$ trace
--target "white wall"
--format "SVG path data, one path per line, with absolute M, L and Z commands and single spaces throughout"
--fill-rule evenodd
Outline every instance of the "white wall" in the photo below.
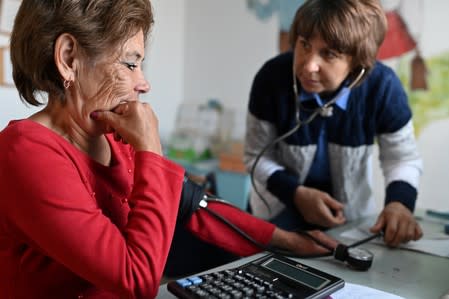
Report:
M 443 209 L 449 212 L 449 181 L 448 177 L 449 169 L 449 118 L 444 120 L 434 121 L 426 128 L 421 132 L 419 140 L 419 148 L 425 163 L 424 174 L 422 178 L 420 191 L 417 206 L 438 209 Z
M 185 102 L 204 102 L 210 98 L 215 98 L 221 101 L 225 107 L 236 109 L 242 112 L 246 110 L 250 88 L 254 75 L 265 61 L 277 53 L 277 43 L 278 21 L 274 18 L 262 23 L 246 8 L 246 1 L 240 0 L 190 0 L 186 7 L 185 82 Z M 236 135 L 243 137 L 244 126 L 243 113 L 240 113 L 240 117 L 237 121 Z
M 166 140 L 174 128 L 176 109 L 184 98 L 184 89 L 185 33 L 185 6 L 188 1 L 180 0 L 152 0 L 154 11 L 155 23 L 151 39 L 148 44 L 145 62 L 145 73 L 150 83 L 151 87 L 150 93 L 142 98 L 151 104 L 158 116 L 160 131 L 162 138 Z
M 449 49 L 449 38 L 447 38 L 447 33 L 443 34 L 449 25 L 449 21 L 446 13 L 449 11 L 449 1 L 445 0 L 424 0 L 423 11 L 423 29 L 421 41 L 421 44 L 423 55 L 427 57 L 433 55 L 441 54 L 442 50 L 446 50 Z

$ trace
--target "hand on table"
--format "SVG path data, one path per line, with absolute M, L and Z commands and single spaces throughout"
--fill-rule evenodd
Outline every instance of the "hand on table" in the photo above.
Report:
M 385 206 L 383 210 L 380 214 L 374 226 L 369 229 L 373 233 L 377 233 L 383 230 L 384 232 L 384 242 L 391 247 L 397 247 L 402 243 L 406 243 L 412 240 L 417 240 L 421 238 L 423 234 L 421 227 L 415 219 L 411 211 L 399 202 L 391 202 Z

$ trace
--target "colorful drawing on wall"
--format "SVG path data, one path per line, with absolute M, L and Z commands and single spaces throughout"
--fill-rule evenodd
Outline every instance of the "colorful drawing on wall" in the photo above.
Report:
M 247 0 L 247 5 L 250 10 L 254 12 L 257 17 L 262 20 L 268 19 L 270 17 L 275 14 L 278 14 L 279 22 L 279 29 L 278 46 L 280 52 L 285 52 L 290 50 L 290 45 L 288 36 L 288 32 L 297 10 L 304 2 L 306 0 Z
M 425 62 L 421 55 L 420 49 L 421 39 L 423 28 L 423 5 L 422 0 L 410 0 L 406 1 L 400 0 L 382 0 L 381 2 L 386 14 L 388 25 L 388 29 L 386 33 L 385 38 L 378 52 L 378 59 L 386 62 L 396 69 L 398 60 L 405 55 L 409 53 L 413 53 L 413 57 L 411 63 L 411 76 L 409 84 L 411 90 L 423 89 L 427 89 L 427 83 L 426 79 L 427 73 Z
M 410 64 L 405 60 L 400 63 L 396 71 L 404 85 L 409 96 L 409 100 L 414 114 L 414 119 L 415 129 L 418 135 L 423 128 L 427 126 L 430 122 L 446 118 L 449 118 L 449 84 L 447 84 L 449 77 L 449 48 L 447 51 L 439 55 L 432 56 L 425 59 L 427 67 L 427 80 L 428 88 L 425 90 L 412 90 L 407 83 L 410 82 L 411 73 L 410 70 Z
M 0 86 L 5 87 L 14 87 L 14 83 L 12 77 L 12 69 L 10 61 L 9 48 L 9 40 L 13 25 L 15 16 L 21 3 L 21 0 L 0 0 Z
M 421 54 L 424 29 L 424 5 L 430 6 L 433 1 L 415 0 L 382 0 L 381 2 L 386 12 L 389 28 L 384 41 L 379 51 L 378 59 L 395 69 L 405 88 L 414 114 L 415 129 L 417 134 L 432 121 L 449 117 L 449 86 L 445 83 L 449 78 L 449 48 L 441 51 L 441 54 L 428 56 L 424 59 Z

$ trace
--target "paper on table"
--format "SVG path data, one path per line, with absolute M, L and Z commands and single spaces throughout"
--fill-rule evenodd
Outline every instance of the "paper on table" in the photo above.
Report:
M 406 244 L 402 244 L 399 248 L 405 249 L 427 253 L 433 255 L 449 258 L 449 235 L 447 235 L 442 232 L 429 232 L 424 230 L 423 238 L 417 241 L 412 241 Z M 369 227 L 371 227 L 373 223 L 369 223 L 367 222 L 356 228 L 345 231 L 340 236 L 347 238 L 355 240 L 359 240 L 367 237 L 372 235 L 369 231 Z M 383 241 L 378 239 L 371 241 L 378 244 L 384 244 Z
M 403 299 L 405 298 L 389 293 L 376 289 L 361 285 L 349 283 L 345 283 L 344 287 L 331 295 L 331 299 L 380 299 L 378 298 L 387 299 Z

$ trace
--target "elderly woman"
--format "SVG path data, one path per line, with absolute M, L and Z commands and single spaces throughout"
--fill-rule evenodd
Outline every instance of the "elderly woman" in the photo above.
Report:
M 150 105 L 139 100 L 139 95 L 151 89 L 142 72 L 145 42 L 153 24 L 151 4 L 148 0 L 71 0 L 49 1 L 23 0 L 17 14 L 11 39 L 11 48 L 14 80 L 20 96 L 26 103 L 45 108 L 25 119 L 12 121 L 0 134 L 0 192 L 0 298 L 150 298 L 156 295 L 177 221 L 185 221 L 185 226 L 201 238 L 239 255 L 249 255 L 260 250 L 202 210 L 196 210 L 203 194 L 187 186 L 182 168 L 163 157 L 158 131 L 158 121 Z M 300 254 L 325 253 L 326 249 L 295 233 L 285 231 L 236 209 L 219 203 L 210 203 L 208 208 L 225 216 L 260 243 L 290 250 Z M 336 241 L 318 232 L 311 233 L 329 247 L 334 248 Z

